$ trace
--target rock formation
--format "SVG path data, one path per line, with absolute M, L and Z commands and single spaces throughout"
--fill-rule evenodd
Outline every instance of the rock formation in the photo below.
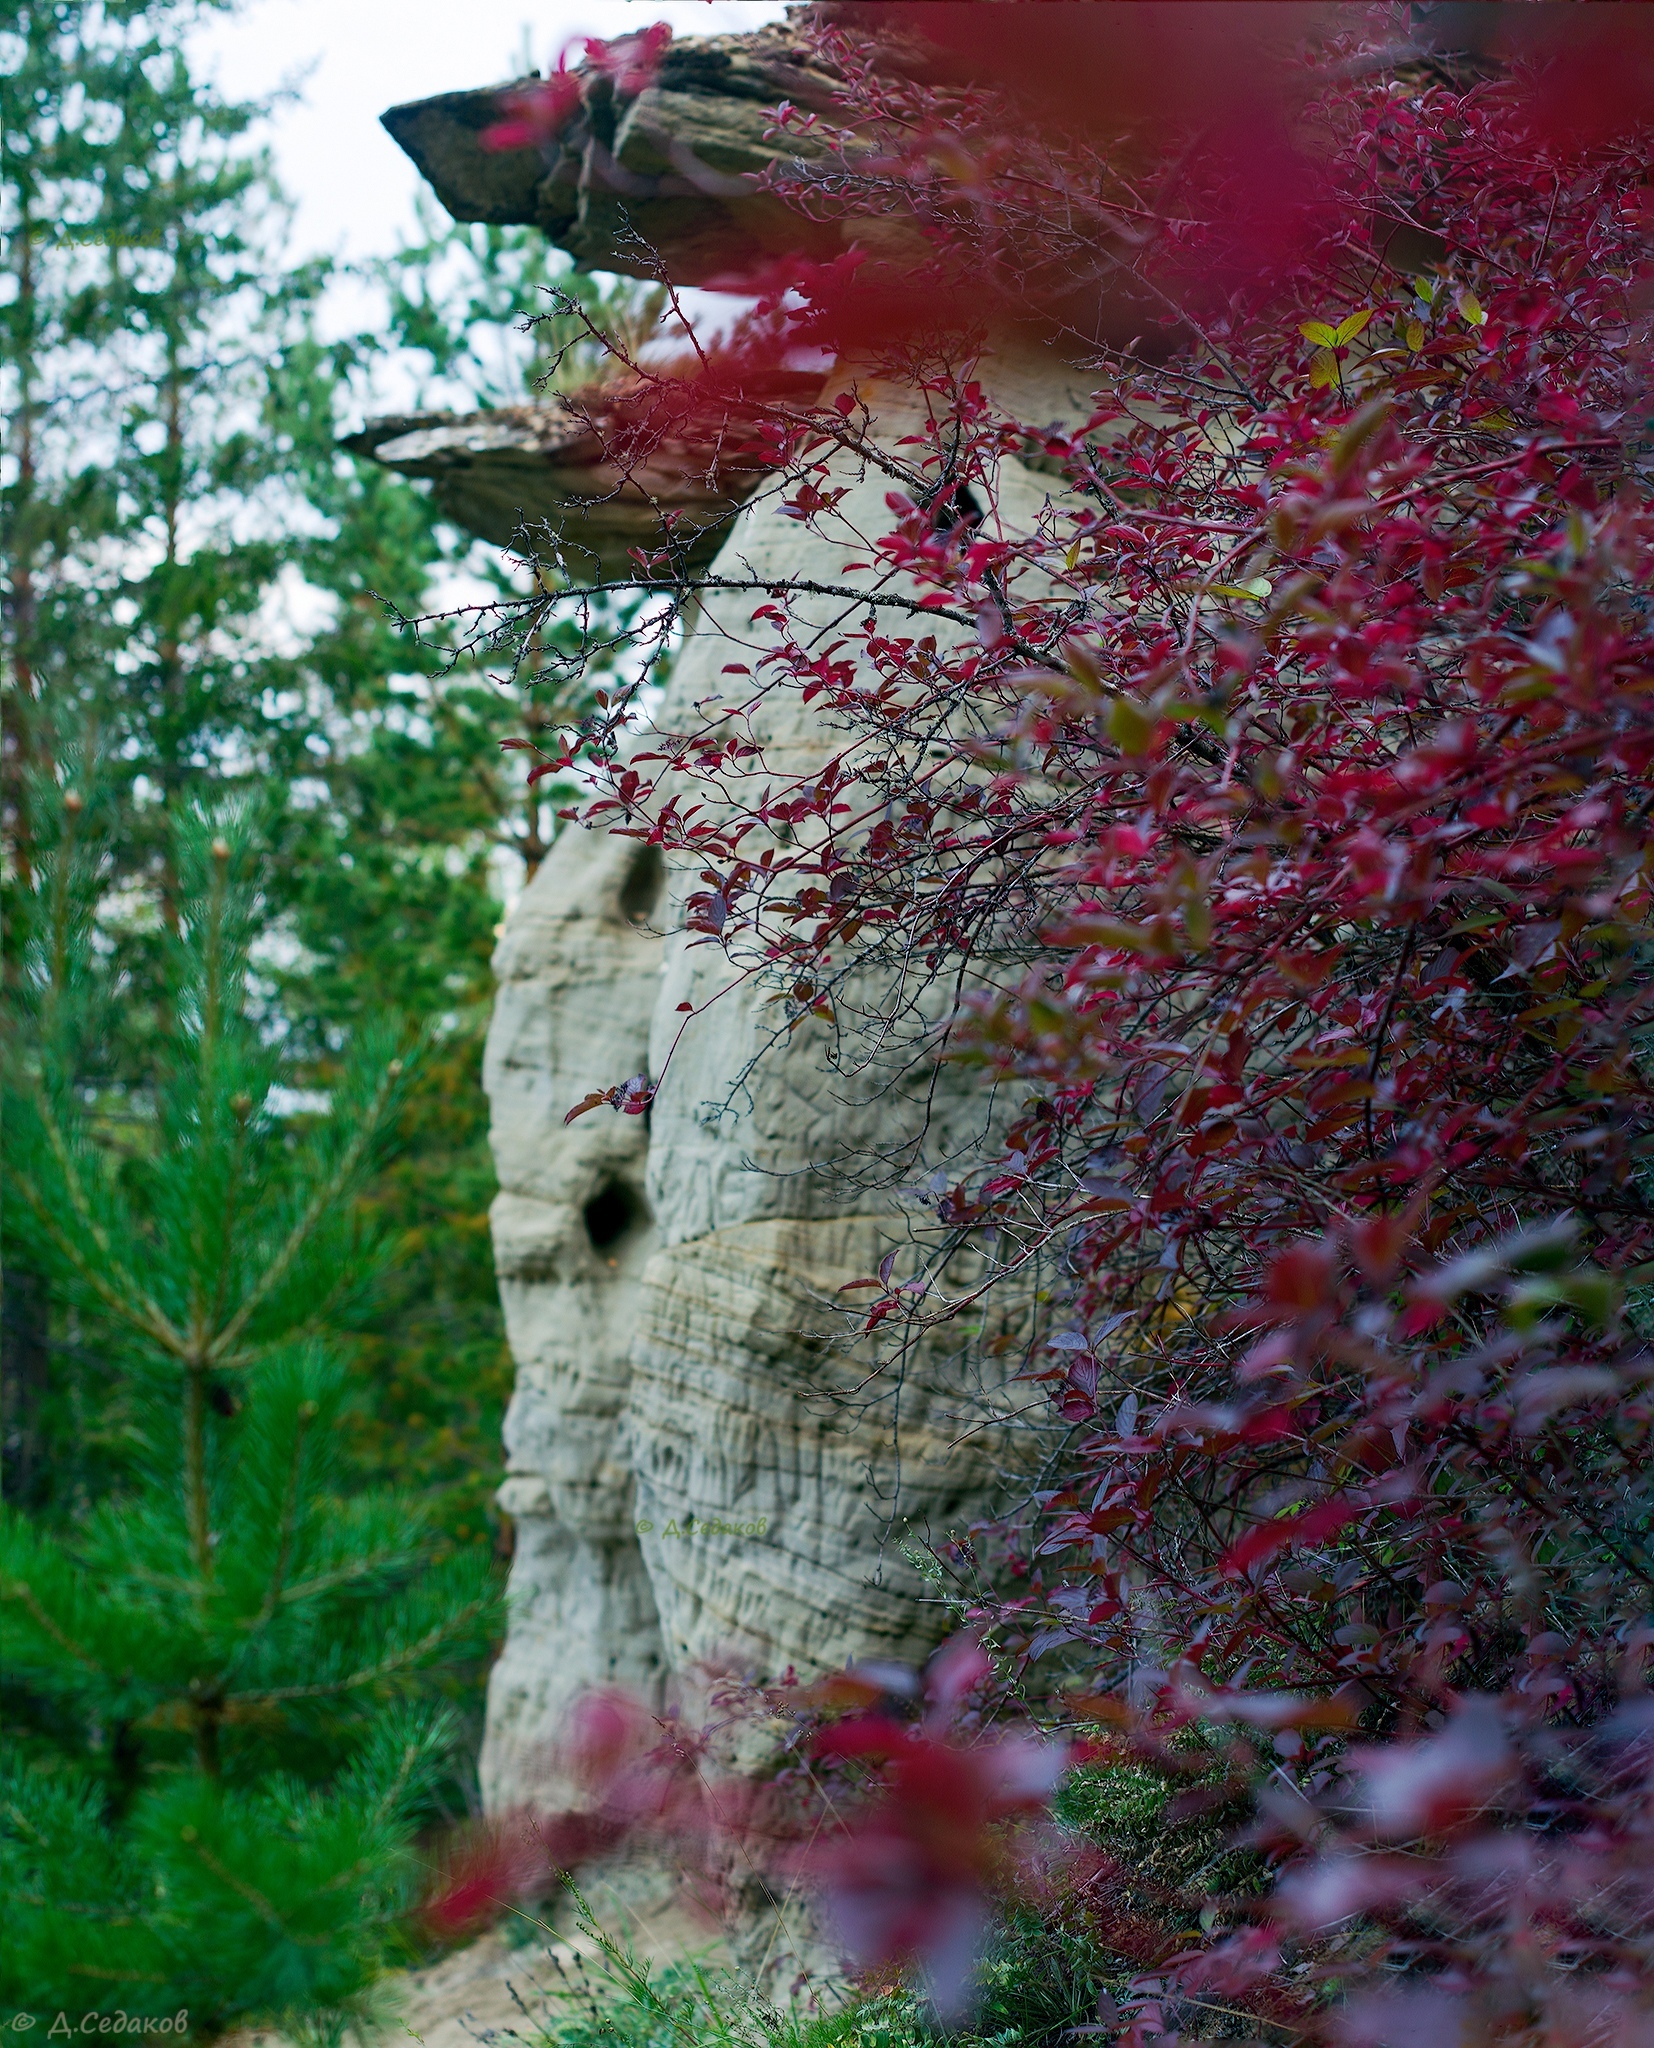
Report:
M 579 103 L 546 157 L 536 148 L 489 150 L 480 141 L 513 93 L 536 83 L 533 77 L 390 108 L 382 120 L 456 220 L 536 226 L 585 267 L 700 286 L 734 269 L 749 270 L 754 251 L 798 249 L 817 233 L 777 196 L 754 188 L 753 178 L 776 158 L 768 114 L 783 100 L 805 107 L 827 107 L 834 82 L 815 69 L 784 25 L 766 25 L 749 34 L 685 39 L 670 43 L 644 89 L 627 97 L 602 70 L 581 76 Z M 821 244 L 836 253 L 838 235 L 826 232 Z
M 595 1685 L 613 1684 L 658 1699 L 666 1668 L 655 1600 L 635 1534 L 636 1489 L 622 1433 L 643 1277 L 657 1239 L 645 1190 L 648 1134 L 641 1119 L 602 1114 L 564 1125 L 564 1111 L 589 1090 L 644 1067 L 660 979 L 661 939 L 650 927 L 663 891 L 659 863 L 633 841 L 565 831 L 507 923 L 496 957 L 498 994 L 484 1062 L 500 1191 L 492 1215 L 497 1276 L 517 1375 L 506 1425 L 507 1477 L 498 1499 L 516 1524 L 508 1637 L 491 1679 L 483 1773 L 485 1796 L 499 1806 L 534 1797 L 548 1768 L 550 1744 L 572 1699 Z
M 925 1352 L 878 1376 L 876 1347 L 847 1340 L 843 1286 L 870 1273 L 911 1228 L 899 1191 L 979 1143 L 995 1107 L 980 1086 L 905 1060 L 888 1069 L 867 1048 L 813 1023 L 772 1044 L 774 1013 L 750 986 L 712 1002 L 731 973 L 718 947 L 693 944 L 682 911 L 689 884 L 637 841 L 567 829 L 513 913 L 496 956 L 500 990 L 485 1064 L 501 1190 L 494 1213 L 498 1274 L 517 1369 L 501 1503 L 518 1523 L 509 1637 L 491 1684 L 482 1777 L 491 1806 L 543 1795 L 558 1720 L 574 1693 L 610 1681 L 654 1694 L 712 1658 L 771 1675 L 859 1658 L 919 1658 L 945 1627 L 903 1545 L 941 1537 L 987 1507 L 1004 1476 L 1003 1388 L 979 1382 L 975 1352 Z M 674 44 L 655 83 L 624 104 L 606 79 L 592 82 L 548 169 L 535 151 L 489 156 L 477 143 L 500 89 L 392 109 L 386 123 L 459 218 L 534 222 L 586 264 L 697 283 L 751 248 L 797 244 L 799 221 L 738 178 L 770 160 L 762 108 L 826 93 L 782 30 Z M 393 466 L 432 475 L 455 517 L 496 539 L 513 513 L 517 546 L 532 550 L 536 520 L 604 560 L 622 504 L 572 473 L 573 425 L 531 408 L 473 419 L 379 422 L 357 444 Z M 799 524 L 760 491 L 742 509 L 701 501 L 725 525 L 714 573 L 786 584 L 860 550 Z M 677 659 L 660 722 L 669 728 L 727 691 L 723 668 L 750 655 L 752 597 L 714 594 Z M 1089 409 L 1084 386 L 1037 349 L 986 365 L 1024 415 L 1054 418 Z M 826 756 L 829 738 L 797 698 L 776 694 L 758 712 L 770 761 L 801 767 Z M 661 1078 L 649 1118 L 597 1112 L 565 1127 L 563 1113 L 583 1095 L 641 1071 Z M 882 520 L 886 477 L 843 459 L 843 535 Z M 1014 524 L 1039 518 L 1048 485 L 1007 457 L 997 515 Z M 915 394 L 860 381 L 884 433 L 899 433 Z
M 443 414 L 380 418 L 342 444 L 403 475 L 430 480 L 439 507 L 456 525 L 502 547 L 524 546 L 575 581 L 593 582 L 636 574 L 632 550 L 660 548 L 664 512 L 675 515 L 671 573 L 700 570 L 716 552 L 730 519 L 760 478 L 758 468 L 732 470 L 695 446 L 651 450 L 648 460 L 630 465 L 615 462 L 604 433 L 609 421 L 601 392 L 578 403 L 563 399 L 462 416 Z
M 440 508 L 456 524 L 498 545 L 517 548 L 574 583 L 639 577 L 639 550 L 652 557 L 661 581 L 707 568 L 730 523 L 770 466 L 762 450 L 727 432 L 711 445 L 659 417 L 658 388 L 640 377 L 621 374 L 584 392 L 469 415 L 435 414 L 378 418 L 340 444 L 403 475 L 429 480 Z M 821 378 L 779 370 L 763 377 L 763 396 L 773 399 L 814 398 Z
M 721 950 L 692 944 L 681 914 L 689 877 L 660 873 L 639 841 L 567 830 L 514 911 L 496 958 L 500 985 L 485 1070 L 502 1191 L 494 1210 L 497 1266 L 519 1378 L 507 1423 L 509 1475 L 500 1498 L 519 1523 L 510 1636 L 492 1681 L 484 1769 L 487 1797 L 503 1805 L 545 1783 L 548 1746 L 570 1696 L 595 1682 L 649 1686 L 712 1659 L 767 1673 L 816 1670 L 854 1658 L 919 1658 L 942 1629 L 902 1544 L 946 1535 L 989 1504 L 1005 1445 L 982 1424 L 995 1405 L 964 1360 L 911 1359 L 899 1384 L 865 1386 L 877 1349 L 846 1342 L 843 1287 L 871 1272 L 908 1231 L 889 1179 L 912 1183 L 979 1138 L 991 1109 L 980 1090 L 921 1067 L 884 1072 L 813 1024 L 776 1044 L 762 995 L 741 989 L 684 1025 L 680 1004 L 705 1005 L 731 977 Z M 717 692 L 722 666 L 748 648 L 750 599 L 712 599 L 678 659 L 661 723 Z M 713 568 L 779 580 L 808 571 L 822 541 L 765 501 L 742 513 Z M 563 1112 L 586 1093 L 640 1071 L 662 1077 L 648 1121 L 600 1111 L 564 1126 Z M 825 737 L 794 698 L 768 704 L 767 755 L 795 766 L 825 752 Z M 840 513 L 848 524 L 882 506 L 883 476 L 855 478 Z

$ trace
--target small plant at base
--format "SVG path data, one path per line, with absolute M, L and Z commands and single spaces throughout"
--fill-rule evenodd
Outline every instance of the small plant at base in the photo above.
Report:
M 539 2048 L 906 2048 L 920 2040 L 920 2023 L 911 2002 L 901 1997 L 844 2000 L 828 2011 L 778 2004 L 757 1996 L 739 1972 L 691 1959 L 659 1969 L 649 1967 L 601 1927 L 578 1886 L 568 1882 L 578 1936 L 594 1952 L 591 1972 L 577 1952 L 565 1965 L 555 1949 L 550 1953 L 561 1982 L 550 1994 L 557 2008 L 539 2022 Z

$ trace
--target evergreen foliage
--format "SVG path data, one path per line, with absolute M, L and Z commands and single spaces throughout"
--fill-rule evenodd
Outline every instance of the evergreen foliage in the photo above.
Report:
M 123 1127 L 99 1129 L 86 1110 L 77 1038 L 101 1024 L 96 979 L 86 971 L 97 855 L 66 842 L 38 857 L 40 925 L 27 945 L 6 1101 L 11 1196 L 7 1231 L 120 1387 L 122 1424 L 106 1455 L 114 1481 L 64 1535 L 6 1509 L 0 1553 L 6 1668 L 25 1720 L 5 1800 L 7 1890 L 18 1916 L 6 1966 L 11 2003 L 151 2012 L 187 2006 L 197 2031 L 243 2016 L 358 2007 L 405 1901 L 413 1831 L 453 1742 L 452 1718 L 406 1697 L 424 1671 L 480 1651 L 495 1614 L 487 1566 L 472 1550 L 439 1555 L 430 1509 L 416 1496 L 355 1484 L 340 1435 L 352 1384 L 333 1334 L 362 1298 L 384 1249 L 366 1239 L 355 1203 L 392 1125 L 405 1074 L 382 1033 L 365 1032 L 324 1116 L 283 1116 L 291 1065 L 250 1014 L 247 960 L 264 909 L 252 885 L 254 815 L 244 808 L 183 814 L 174 828 L 180 928 L 168 947 L 172 1023 L 149 1093 Z
M 4 886 L 8 1077 L 5 1347 L 7 2001 L 190 2016 L 193 2033 L 271 2014 L 326 2031 L 370 2003 L 373 1974 L 403 1947 L 420 1827 L 465 1796 L 463 1749 L 479 1724 L 501 1415 L 510 1380 L 485 1221 L 493 1184 L 479 1065 L 502 880 L 543 855 L 559 799 L 497 741 L 540 713 L 458 660 L 442 628 L 405 629 L 459 586 L 511 591 L 522 574 L 441 525 L 423 488 L 340 454 L 338 433 L 377 405 L 389 363 L 432 404 L 509 403 L 551 362 L 508 331 L 564 263 L 527 232 L 433 228 L 375 275 L 389 312 L 378 332 L 332 337 L 321 315 L 334 265 L 282 260 L 285 206 L 256 140 L 263 107 L 225 102 L 191 74 L 186 42 L 211 0 L 64 0 L 7 16 L 0 310 L 9 463 L 0 504 L 5 571 Z M 571 287 L 605 319 L 622 319 L 643 295 L 585 278 Z M 418 1038 L 421 1056 L 392 1076 L 396 1047 Z
M 104 870 L 92 909 L 101 965 L 120 985 L 107 1031 L 85 1045 L 85 1074 L 111 1113 L 145 1082 L 165 1016 L 167 935 L 177 918 L 168 815 L 182 801 L 232 788 L 256 793 L 268 850 L 257 982 L 269 1025 L 291 1038 L 298 1085 L 325 1091 L 368 1009 L 440 1020 L 424 1084 L 403 1097 L 398 1178 L 373 1191 L 388 1226 L 419 1216 L 424 1239 L 381 1304 L 425 1325 L 416 1396 L 404 1402 L 360 1354 L 355 1365 L 372 1397 L 351 1427 L 359 1445 L 376 1431 L 405 1453 L 412 1418 L 443 1405 L 433 1380 L 455 1360 L 441 1475 L 450 1534 L 478 1542 L 509 1370 L 485 1240 L 489 1174 L 477 1055 L 498 903 L 491 885 L 489 835 L 514 800 L 509 779 L 489 770 L 497 694 L 399 632 L 389 611 L 418 612 L 467 546 L 438 526 L 420 490 L 340 456 L 335 439 L 353 392 L 365 396 L 383 340 L 322 340 L 318 317 L 328 266 L 280 266 L 281 202 L 253 140 L 258 107 L 223 105 L 188 74 L 183 39 L 203 10 L 186 0 L 23 9 L 8 53 L 6 358 L 13 468 L 3 503 L 8 592 L 5 787 L 8 892 L 29 890 L 42 822 L 82 759 L 101 789 Z M 7 1476 L 12 1498 L 45 1515 L 72 1515 L 103 1486 L 101 1413 L 111 1394 L 72 1342 L 41 1283 L 11 1261 L 7 1294 Z
M 8 929 L 51 821 L 36 817 L 37 786 L 50 812 L 79 759 L 94 765 L 102 797 L 103 881 L 90 914 L 120 997 L 82 1075 L 112 1113 L 144 1081 L 165 1023 L 167 938 L 178 917 L 168 817 L 178 803 L 229 789 L 256 792 L 268 852 L 255 980 L 269 1025 L 289 1038 L 297 1086 L 329 1091 L 364 1017 L 388 1011 L 432 1026 L 422 1073 L 400 1098 L 397 1160 L 361 1196 L 402 1247 L 351 1358 L 361 1393 L 347 1426 L 354 1454 L 372 1471 L 418 1477 L 454 1543 L 499 1543 L 491 1500 L 509 1369 L 485 1221 L 493 1186 L 479 1065 L 502 883 L 543 858 L 565 790 L 526 787 L 526 763 L 497 744 L 513 728 L 538 732 L 544 710 L 531 687 L 511 695 L 460 661 L 441 626 L 406 629 L 465 580 L 506 594 L 522 573 L 441 525 L 423 488 L 340 454 L 337 435 L 374 405 L 389 360 L 423 405 L 520 401 L 536 376 L 590 377 L 600 351 L 574 349 L 575 322 L 514 333 L 554 279 L 609 325 L 653 318 L 641 289 L 566 275 L 567 262 L 526 230 L 421 227 L 418 240 L 369 272 L 388 309 L 377 331 L 328 339 L 319 314 L 333 266 L 281 262 L 284 203 L 256 143 L 260 106 L 223 102 L 189 73 L 185 41 L 206 0 L 19 8 L 7 44 L 6 194 L 0 292 L 11 467 L 0 502 L 7 594 L 3 785 Z M 6 1476 L 11 1498 L 42 1514 L 72 1515 L 103 1486 L 106 1388 L 68 1336 L 39 1276 L 11 1261 L 6 1296 Z M 552 622 L 544 639 L 554 655 L 571 629 Z

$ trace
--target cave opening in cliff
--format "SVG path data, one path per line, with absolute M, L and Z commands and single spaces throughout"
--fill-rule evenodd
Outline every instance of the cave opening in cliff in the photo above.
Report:
M 621 913 L 634 926 L 646 926 L 658 904 L 665 882 L 664 862 L 659 847 L 647 842 L 638 846 L 629 864 L 619 895 Z
M 582 1212 L 584 1225 L 592 1248 L 599 1253 L 612 1251 L 641 1218 L 641 1206 L 633 1192 L 620 1182 L 612 1180 L 599 1189 L 585 1204 Z

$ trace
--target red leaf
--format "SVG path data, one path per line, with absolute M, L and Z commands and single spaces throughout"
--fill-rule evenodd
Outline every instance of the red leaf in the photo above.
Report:
M 1223 1553 L 1218 1567 L 1225 1573 L 1239 1577 L 1285 1549 L 1319 1542 L 1343 1529 L 1363 1511 L 1360 1504 L 1344 1499 L 1333 1499 L 1294 1515 L 1256 1525 Z

